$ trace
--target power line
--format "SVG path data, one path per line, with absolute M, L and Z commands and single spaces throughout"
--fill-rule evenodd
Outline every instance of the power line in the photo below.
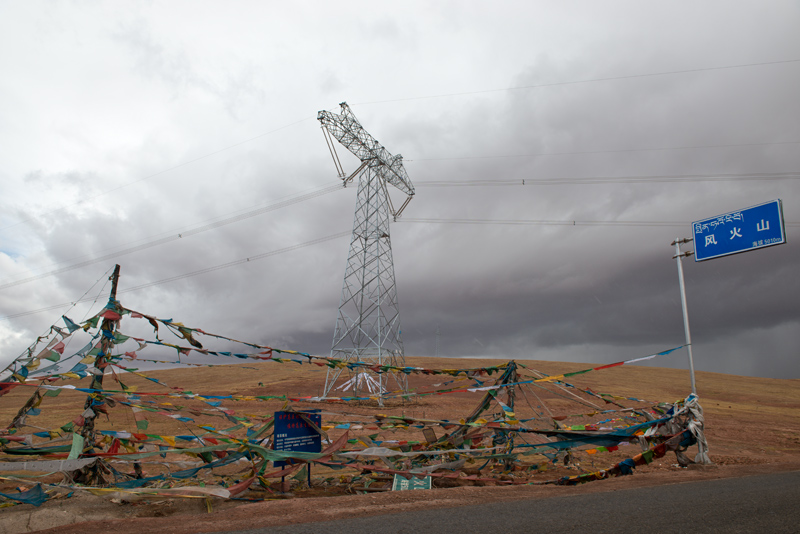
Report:
M 800 62 L 800 59 L 792 59 L 777 61 L 743 64 L 668 71 L 655 73 L 639 74 L 597 78 L 581 80 L 558 82 L 484 90 L 421 96 L 357 103 L 353 105 L 369 105 L 405 101 L 462 96 L 519 90 L 524 90 L 557 86 L 572 85 L 610 81 L 682 74 L 698 72 L 723 70 L 752 67 L 784 64 Z
M 94 251 L 95 254 L 106 253 L 110 253 L 113 251 L 120 251 L 132 246 L 136 243 L 141 244 L 173 234 L 177 234 L 184 235 L 195 226 L 201 224 L 214 222 L 232 217 L 234 213 L 244 214 L 260 209 L 249 206 L 246 208 L 241 208 L 218 216 L 196 222 L 192 224 L 175 228 L 137 239 L 111 247 Z M 281 197 L 275 200 L 276 203 L 283 200 L 320 192 L 338 188 L 331 185 L 319 189 L 313 189 L 306 193 L 297 193 Z M 92 257 L 91 253 L 82 255 L 55 262 L 46 267 L 40 267 L 41 270 L 48 269 L 53 269 L 60 265 L 80 260 L 82 258 Z M 341 190 L 341 185 L 337 186 Z M 336 184 L 342 183 L 337 181 Z
M 623 153 L 682 150 L 709 148 L 734 148 L 764 146 L 787 145 L 800 144 L 800 141 L 785 141 L 783 142 L 751 143 L 706 145 L 679 146 L 671 147 L 658 147 L 626 149 L 552 152 L 521 154 L 493 155 L 463 156 L 428 158 L 404 159 L 404 162 L 437 161 L 479 159 L 495 159 L 518 158 L 526 158 L 548 156 L 581 155 Z
M 33 276 L 0 285 L 1 290 L 84 267 L 97 263 L 150 248 L 195 235 L 259 215 L 343 189 L 341 184 L 327 186 L 309 193 L 292 197 L 284 201 L 272 204 L 192 229 L 114 252 Z
M 356 105 L 367 105 L 425 99 L 438 98 L 530 89 L 618 80 L 670 75 L 707 71 L 722 70 L 793 63 L 800 62 L 800 58 L 777 61 L 721 66 L 660 72 L 588 79 L 582 80 L 559 82 L 474 91 L 423 96 L 357 103 Z M 69 207 L 89 202 L 110 193 L 197 162 L 271 134 L 312 119 L 312 117 L 308 117 L 235 143 L 198 157 L 110 189 L 68 205 L 48 210 L 51 214 L 63 211 Z M 28 217 L 0 228 L 1 231 L 33 220 L 35 217 Z M 454 158 L 440 158 L 444 159 L 456 159 Z
M 778 173 L 723 174 L 713 175 L 662 175 L 643 177 L 634 176 L 620 177 L 596 177 L 574 178 L 508 180 L 474 180 L 417 182 L 418 187 L 484 187 L 540 185 L 583 185 L 621 183 L 691 182 L 793 180 L 800 177 L 798 172 Z M 300 195 L 290 197 L 286 200 L 255 209 L 201 226 L 137 245 L 46 272 L 0 285 L 1 290 L 84 267 L 97 263 L 189 237 L 230 224 L 327 194 L 342 189 L 341 184 L 334 184 Z M 578 225 L 576 221 L 563 221 L 557 224 Z M 424 222 L 422 219 L 404 219 L 408 221 Z M 646 224 L 652 226 L 660 224 Z
M 609 221 L 545 220 L 506 220 L 484 219 L 444 219 L 422 218 L 400 218 L 397 222 L 414 223 L 457 224 L 523 225 L 570 226 L 645 226 L 682 227 L 691 224 L 686 222 L 648 221 Z M 351 235 L 349 230 L 303 243 L 218 265 L 125 289 L 118 291 L 119 294 L 126 293 L 164 284 L 258 260 L 288 252 L 339 238 Z M 93 296 L 71 302 L 54 305 L 34 310 L 1 316 L 0 319 L 12 319 L 58 309 L 84 302 L 96 300 Z M 784 226 L 800 227 L 800 222 L 787 222 Z
M 398 222 L 439 224 L 469 224 L 492 225 L 525 225 L 548 226 L 626 226 L 649 227 L 659 226 L 662 227 L 681 227 L 690 225 L 690 223 L 670 221 L 590 221 L 568 220 L 508 220 L 486 219 L 453 219 L 431 218 L 400 218 Z
M 575 185 L 623 183 L 664 183 L 689 182 L 753 181 L 797 180 L 800 176 L 800 171 L 794 172 L 768 173 L 730 173 L 708 174 L 670 175 L 585 177 L 501 180 L 477 179 L 473 180 L 433 181 L 422 181 L 415 184 L 420 187 L 482 187 L 542 185 Z
M 507 180 L 474 180 L 417 182 L 418 187 L 484 187 L 540 185 L 580 185 L 624 183 L 695 182 L 789 180 L 800 178 L 800 172 L 776 173 L 723 174 L 709 175 L 657 175 L 645 177 L 636 176 L 539 179 Z M 195 235 L 259 215 L 321 196 L 342 189 L 340 183 L 318 189 L 305 194 L 290 197 L 286 200 L 258 208 L 195 228 L 96 257 L 80 262 L 15 281 L 0 284 L 0 290 L 5 289 L 91 265 L 103 261 L 126 255 Z M 568 221 L 564 224 L 578 225 Z
M 96 303 L 107 284 L 110 279 L 109 274 L 114 267 L 110 268 L 98 278 L 96 282 L 85 291 L 78 301 L 55 306 L 49 309 L 65 308 L 63 307 L 68 306 L 70 307 L 62 312 L 60 312 L 64 315 L 70 311 L 78 302 L 86 302 L 93 301 Z M 47 328 L 46 332 L 39 336 L 32 346 L 25 350 L 18 356 L 11 363 L 24 356 L 28 350 L 35 346 L 38 342 L 38 340 L 48 335 L 52 330 L 52 326 Z M 97 293 L 95 297 L 87 297 L 90 291 L 98 285 L 101 280 L 105 279 L 105 282 Z M 87 316 L 84 316 L 84 321 Z M 3 371 L 7 370 L 8 366 Z
M 163 284 L 219 270 L 281 254 L 309 246 L 351 235 L 351 231 L 346 231 L 302 243 L 233 261 L 164 279 L 121 290 L 119 293 L 125 293 Z
M 202 269 L 129 288 L 119 290 L 118 294 L 126 293 L 176 281 L 187 278 L 259 260 L 343 237 L 351 235 L 351 231 L 346 231 L 291 246 L 244 258 Z M 63 308 L 67 306 L 73 306 L 79 303 L 95 300 L 95 297 L 85 297 L 73 302 L 63 303 L 25 312 L 1 316 L 0 319 L 11 319 Z
M 568 220 L 529 220 L 467 219 L 420 218 L 419 218 L 401 218 L 396 222 L 415 223 L 441 224 L 506 225 L 543 226 L 595 226 L 618 227 L 681 227 L 690 226 L 691 222 L 667 221 L 592 221 Z M 784 226 L 800 226 L 800 222 L 786 222 Z

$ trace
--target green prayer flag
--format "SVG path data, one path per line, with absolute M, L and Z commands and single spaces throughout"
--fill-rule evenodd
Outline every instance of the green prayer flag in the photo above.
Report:
M 84 442 L 84 438 L 80 434 L 74 433 L 72 435 L 72 446 L 67 459 L 72 460 L 77 459 L 83 450 Z
M 114 337 L 115 344 L 121 344 L 128 340 L 129 336 L 123 334 L 118 332 L 115 332 Z

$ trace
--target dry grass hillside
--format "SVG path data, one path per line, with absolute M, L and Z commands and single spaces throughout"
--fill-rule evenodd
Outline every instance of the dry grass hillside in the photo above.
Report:
M 516 498 L 534 495 L 542 496 L 682 481 L 701 477 L 737 476 L 748 473 L 800 468 L 800 380 L 767 379 L 697 372 L 697 388 L 706 419 L 705 426 L 713 466 L 702 469 L 681 469 L 674 465 L 674 456 L 636 470 L 636 476 L 593 482 L 577 489 L 550 486 L 466 487 L 433 490 L 443 497 L 422 499 L 408 492 L 270 501 L 239 506 L 232 502 L 215 502 L 212 514 L 197 515 L 207 509 L 203 502 L 171 500 L 134 504 L 114 504 L 107 498 L 85 495 L 50 501 L 37 510 L 26 504 L 0 510 L 0 533 L 33 531 L 56 526 L 59 532 L 77 532 L 82 529 L 147 532 L 165 531 L 188 532 L 217 529 L 252 528 L 253 507 L 259 507 L 257 513 L 275 524 L 299 521 L 304 509 L 328 510 L 325 520 L 346 512 L 366 514 L 408 508 Z M 296 397 L 320 395 L 327 368 L 293 363 L 250 362 L 240 365 L 183 368 L 145 373 L 166 385 L 205 395 L 285 395 Z M 582 389 L 641 399 L 651 403 L 676 401 L 689 393 L 688 371 L 661 368 L 622 366 L 574 376 L 566 380 Z M 443 395 L 425 396 L 414 402 L 391 401 L 384 407 L 292 402 L 296 408 L 323 408 L 324 420 L 368 419 L 377 413 L 456 421 L 469 415 L 481 397 L 480 393 L 461 392 Z M 58 428 L 82 410 L 84 394 L 63 391 L 59 396 L 43 400 L 41 414 L 27 421 L 40 429 Z M 573 421 L 589 420 L 590 404 L 575 404 L 569 396 L 531 389 L 524 398 L 531 409 L 544 405 L 554 413 L 580 417 Z M 498 360 L 448 359 L 407 357 L 407 365 L 433 369 L 487 367 L 506 363 Z M 225 407 L 250 418 L 265 418 L 284 406 L 284 400 L 261 401 L 228 401 Z M 0 398 L 0 418 L 7 426 L 34 389 L 20 386 Z M 555 375 L 585 369 L 591 365 L 527 360 L 518 362 L 530 370 Z M 137 428 L 130 410 L 117 406 L 98 427 L 111 430 L 129 430 Z M 119 377 L 129 387 L 136 387 L 139 392 L 171 392 L 169 388 L 132 374 Z M 453 377 L 411 375 L 409 385 L 424 392 L 438 388 Z M 621 450 L 617 455 L 584 457 L 585 464 L 570 469 L 605 468 L 634 451 Z M 179 434 L 187 430 L 171 419 L 153 419 L 147 433 Z M 422 439 L 412 430 L 399 430 L 381 439 Z M 518 416 L 524 416 L 526 408 L 521 395 L 517 397 Z M 104 387 L 111 389 L 120 387 L 107 375 Z M 5 483 L 0 491 L 8 491 L 18 483 Z M 569 472 L 553 472 L 542 476 L 564 475 Z M 382 503 L 380 509 L 368 504 Z M 339 435 L 331 431 L 332 440 Z

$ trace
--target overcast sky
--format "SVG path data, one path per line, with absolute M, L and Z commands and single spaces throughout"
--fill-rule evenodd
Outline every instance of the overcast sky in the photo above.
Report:
M 800 3 L 792 2 L 302 2 L 0 2 L 0 7 L 0 325 L 0 360 L 7 364 L 64 312 L 78 322 L 105 302 L 109 288 L 105 280 L 115 263 L 121 263 L 120 300 L 127 307 L 239 339 L 322 355 L 330 352 L 349 239 L 356 197 L 356 187 L 324 189 L 339 182 L 315 114 L 347 100 L 360 122 L 393 154 L 401 153 L 417 194 L 391 231 L 406 356 L 434 356 L 439 328 L 439 355 L 542 359 L 602 364 L 642 356 L 685 343 L 673 238 L 691 236 L 690 222 L 780 198 L 783 202 L 788 244 L 705 262 L 683 261 L 697 370 L 800 379 L 800 112 Z M 252 261 L 135 290 L 129 289 L 272 252 Z M 576 221 L 576 225 L 453 223 L 457 218 L 484 221 Z M 659 366 L 687 367 L 685 350 L 655 362 Z M 262 213 L 210 229 L 206 225 L 260 209 Z M 359 161 L 339 146 L 346 171 L 354 171 Z M 98 304 L 63 305 L 84 297 L 99 297 Z M 595 185 L 575 179 L 610 177 Z M 433 181 L 469 184 L 434 188 Z

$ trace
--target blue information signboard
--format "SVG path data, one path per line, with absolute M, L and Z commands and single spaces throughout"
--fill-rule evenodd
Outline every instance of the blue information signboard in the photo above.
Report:
M 781 201 L 777 199 L 766 203 L 692 223 L 695 249 L 695 261 L 701 261 L 785 243 L 786 241 Z
M 274 415 L 274 440 L 273 449 L 282 451 L 321 452 L 321 435 L 297 412 L 277 411 Z M 318 410 L 302 412 L 303 416 L 315 424 L 318 429 L 321 425 L 321 415 Z M 283 467 L 291 462 L 277 460 L 273 462 L 275 467 Z

